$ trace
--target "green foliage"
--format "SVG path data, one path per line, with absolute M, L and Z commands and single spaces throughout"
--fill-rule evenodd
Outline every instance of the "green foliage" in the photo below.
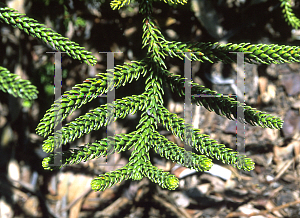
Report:
M 147 49 L 147 56 L 141 60 L 116 66 L 113 71 L 98 73 L 95 78 L 88 78 L 81 84 L 77 84 L 70 90 L 65 92 L 61 99 L 57 99 L 41 120 L 36 129 L 37 134 L 47 138 L 43 143 L 43 150 L 49 153 L 65 144 L 108 125 L 115 119 L 125 118 L 129 113 L 134 114 L 138 111 L 143 112 L 135 131 L 127 134 L 120 134 L 93 142 L 61 153 L 57 152 L 44 159 L 41 165 L 47 170 L 53 170 L 58 169 L 68 164 L 74 164 L 106 156 L 113 153 L 133 149 L 127 165 L 114 171 L 100 175 L 91 182 L 92 189 L 96 191 L 104 190 L 126 179 L 140 180 L 145 177 L 165 188 L 173 190 L 178 187 L 179 181 L 175 176 L 163 171 L 152 165 L 149 154 L 150 148 L 161 156 L 197 171 L 206 171 L 212 167 L 212 158 L 246 171 L 254 170 L 254 162 L 245 156 L 210 139 L 208 135 L 200 134 L 200 130 L 194 128 L 183 119 L 168 111 L 163 105 L 163 84 L 168 84 L 172 91 L 184 96 L 184 87 L 190 84 L 192 94 L 207 94 L 214 95 L 219 94 L 192 81 L 189 83 L 179 75 L 174 75 L 168 71 L 165 62 L 166 57 L 183 59 L 187 52 L 191 52 L 191 60 L 196 61 L 214 63 L 220 61 L 227 63 L 236 62 L 236 55 L 230 52 L 245 52 L 245 62 L 251 63 L 274 64 L 300 62 L 298 46 L 255 44 L 245 43 L 235 44 L 231 43 L 225 44 L 206 42 L 199 42 L 195 43 L 171 41 L 166 40 L 151 15 L 152 9 L 152 0 L 140 0 L 140 12 L 144 17 L 143 24 L 142 47 Z M 53 46 L 53 48 L 67 53 L 70 57 L 83 61 L 88 64 L 95 65 L 96 58 L 82 47 L 23 14 L 19 14 L 16 10 L 0 5 L 0 20 L 29 34 Z M 253 108 L 231 98 L 221 95 L 217 98 L 197 98 L 192 96 L 192 102 L 205 107 L 208 110 L 232 120 L 236 119 L 240 122 L 267 128 L 278 129 L 282 128 L 283 121 L 279 118 Z M 147 77 L 143 94 L 124 97 L 96 108 L 68 123 L 60 130 L 53 132 L 55 127 L 74 111 L 83 105 L 104 94 L 139 79 L 140 76 Z M 27 83 L 21 87 L 13 84 L 13 79 L 6 79 L 10 75 L 4 68 L 0 68 L 0 72 L 5 76 L 0 78 L 0 89 L 11 90 L 27 97 L 35 98 L 37 93 L 31 84 Z M 158 123 L 201 154 L 198 154 L 188 151 L 171 142 L 157 132 Z M 289 2 L 281 0 L 284 9 L 285 17 L 296 29 L 299 25 L 297 19 L 291 11 Z M 130 2 L 130 0 L 113 0 L 110 4 L 113 10 L 121 8 Z M 186 4 L 185 0 L 163 1 L 169 4 Z M 244 120 L 237 116 L 238 107 L 244 110 Z M 60 166 L 52 166 L 56 157 L 60 158 Z M 77 25 L 84 25 L 84 19 L 78 19 Z M 186 139 L 186 133 L 190 132 L 190 138 Z M 41 79 L 47 81 L 47 75 Z M 115 113 L 107 113 L 114 109 Z M 111 145 L 114 139 L 115 145 Z
M 112 0 L 110 4 L 113 10 L 118 9 L 118 10 L 127 4 L 131 3 L 130 2 L 130 0 Z
M 99 78 L 89 78 L 81 84 L 76 84 L 72 90 L 65 92 L 64 96 L 61 100 L 57 100 L 52 106 L 46 113 L 37 128 L 37 134 L 44 136 L 44 137 L 50 134 L 58 123 L 62 121 L 70 114 L 75 110 L 90 101 L 94 99 L 103 94 L 107 93 L 108 90 L 107 85 L 107 79 L 108 77 L 112 78 L 111 74 L 100 73 L 96 75 Z M 114 86 L 116 89 L 122 85 L 123 87 L 127 82 L 131 83 L 133 79 L 137 80 L 141 75 L 145 76 L 147 67 L 147 63 L 142 60 L 142 61 L 127 63 L 122 66 L 116 66 L 114 73 Z M 110 85 L 109 90 L 113 89 L 112 85 Z M 137 99 L 137 101 L 143 101 L 143 99 Z M 125 98 L 122 102 L 127 102 Z M 103 116 L 105 116 L 106 112 L 103 112 Z M 118 104 L 115 105 L 118 107 Z
M 46 27 L 35 20 L 26 16 L 23 14 L 19 13 L 14 9 L 9 8 L 4 6 L 0 2 L 0 21 L 7 23 L 14 27 L 22 30 L 27 33 L 27 34 L 42 40 L 47 43 L 55 49 L 59 51 L 65 52 L 74 59 L 77 59 L 86 63 L 86 64 L 94 66 L 97 61 L 95 57 L 90 52 L 85 50 L 84 47 L 80 47 L 77 43 L 71 41 L 67 38 L 62 36 L 51 29 Z
M 37 98 L 38 91 L 37 91 L 36 87 L 31 84 L 30 81 L 18 78 L 18 75 L 10 73 L 6 68 L 0 66 L 0 89 L 4 92 L 9 92 L 7 93 L 14 95 L 12 96 L 23 98 L 27 100 L 32 100 Z
M 79 27 L 83 27 L 86 26 L 86 22 L 83 18 L 79 17 L 78 16 L 75 22 L 75 25 Z
M 281 2 L 281 6 L 283 9 L 282 11 L 284 15 L 286 22 L 288 22 L 293 28 L 298 29 L 300 26 L 300 21 L 295 15 L 293 12 L 291 4 L 291 0 L 280 0 Z

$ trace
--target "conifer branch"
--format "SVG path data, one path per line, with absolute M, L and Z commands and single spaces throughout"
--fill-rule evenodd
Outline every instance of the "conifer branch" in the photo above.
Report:
M 140 180 L 144 176 L 148 177 L 151 181 L 159 184 L 163 188 L 167 188 L 170 190 L 175 190 L 179 184 L 179 179 L 172 175 L 168 172 L 163 172 L 163 170 L 157 168 L 157 167 L 152 165 L 150 161 L 145 162 L 141 161 L 134 165 L 130 163 L 127 164 L 123 167 L 111 172 L 103 174 L 96 178 L 92 180 L 91 184 L 93 191 L 102 191 L 124 180 L 131 179 L 136 180 Z
M 240 123 L 245 123 L 245 120 L 249 124 L 253 126 L 260 126 L 266 128 L 278 129 L 282 128 L 283 122 L 279 117 L 276 117 L 246 105 L 243 103 L 239 102 L 232 98 L 221 95 L 217 97 L 196 97 L 192 96 L 192 101 L 197 103 L 197 105 L 204 106 L 207 110 L 212 111 L 221 116 L 225 116 L 231 120 L 237 119 Z M 166 83 L 170 85 L 171 91 L 177 93 L 181 96 L 185 96 L 184 89 L 185 83 L 185 79 L 178 75 L 174 75 L 165 70 L 161 75 Z M 217 95 L 218 93 L 207 88 L 191 81 L 192 88 L 191 86 L 192 95 L 196 94 Z M 244 120 L 237 116 L 237 111 L 239 107 L 242 107 L 244 111 Z
M 170 5 L 182 4 L 183 5 L 187 3 L 187 0 L 163 0 L 164 2 Z
M 91 181 L 91 188 L 95 191 L 103 191 L 108 188 L 116 184 L 121 182 L 121 181 L 129 179 L 134 171 L 135 167 L 127 164 L 127 165 L 118 169 L 114 171 L 108 172 L 95 178 Z
M 202 154 L 209 156 L 218 160 L 222 160 L 223 163 L 230 164 L 239 169 L 242 169 L 246 171 L 253 170 L 254 168 L 254 164 L 251 159 L 247 158 L 243 155 L 239 155 L 238 152 L 235 152 L 231 149 L 226 147 L 222 144 L 217 144 L 216 141 L 209 138 L 208 135 L 197 133 L 201 130 L 192 128 L 191 124 L 186 124 L 183 118 L 178 118 L 177 114 L 170 113 L 164 106 L 159 106 L 159 110 L 157 112 L 157 117 L 155 117 L 158 121 L 162 123 L 165 128 L 170 131 L 176 136 L 180 138 L 183 142 L 184 136 L 185 126 L 192 134 L 192 138 L 188 141 L 188 145 L 194 148 Z
M 14 9 L 6 7 L 4 4 L 0 3 L 0 21 L 8 24 L 16 28 L 16 27 L 23 31 L 27 34 L 37 38 L 52 46 L 52 48 L 62 52 L 66 52 L 71 58 L 80 60 L 86 63 L 86 64 L 94 66 L 97 61 L 95 57 L 88 51 L 86 51 L 84 47 L 80 47 L 79 44 L 69 40 L 68 38 L 64 37 L 59 34 L 55 32 L 50 28 L 46 28 L 43 24 L 38 23 L 38 21 L 28 17 L 24 14 L 19 13 Z
M 76 84 L 70 91 L 66 91 L 62 98 L 55 101 L 49 110 L 47 110 L 43 118 L 36 129 L 37 134 L 45 137 L 52 132 L 59 122 L 61 122 L 69 115 L 78 108 L 96 98 L 108 92 L 107 83 L 108 78 L 113 76 L 109 73 L 100 73 L 95 76 L 100 78 L 89 78 L 85 80 L 82 84 Z M 140 61 L 133 61 L 129 64 L 127 63 L 123 65 L 117 65 L 114 69 L 114 87 L 109 83 L 109 90 L 116 89 L 121 86 L 125 86 L 126 83 L 131 83 L 133 79 L 138 80 L 141 75 L 144 77 L 147 72 L 147 62 L 144 60 Z
M 115 184 L 125 179 L 140 180 L 145 176 L 149 178 L 153 182 L 157 183 L 163 188 L 167 188 L 173 190 L 177 188 L 179 183 L 178 179 L 173 175 L 168 172 L 164 172 L 155 166 L 153 166 L 149 159 L 149 153 L 148 155 L 149 147 L 147 144 L 147 140 L 143 140 L 146 134 L 140 138 L 136 144 L 136 148 L 131 154 L 128 164 L 121 168 L 109 173 L 105 173 L 105 174 L 93 179 L 91 183 L 92 189 L 96 191 L 103 190 L 111 186 L 111 184 Z M 121 178 L 118 180 L 117 178 Z
M 214 63 L 220 61 L 227 64 L 236 62 L 237 58 L 235 52 L 243 52 L 245 56 L 245 61 L 252 64 L 262 63 L 263 64 L 268 64 L 275 63 L 273 64 L 287 63 L 300 62 L 300 46 L 291 46 L 271 44 L 270 45 L 264 44 L 258 44 L 244 43 L 236 44 L 230 43 L 224 44 L 207 42 L 209 43 L 204 43 L 200 42 L 194 43 L 187 42 L 187 43 L 172 41 L 167 41 L 160 31 L 158 26 L 156 25 L 151 17 L 146 17 L 143 22 L 143 48 L 148 46 L 148 52 L 152 58 L 166 69 L 163 59 L 167 56 L 173 57 L 177 57 L 183 60 L 186 52 L 191 52 L 191 60 L 204 62 L 207 61 Z
M 170 190 L 174 190 L 179 186 L 179 182 L 178 178 L 175 177 L 175 175 L 173 175 L 168 172 L 164 172 L 163 170 L 159 169 L 155 166 L 154 166 L 149 162 L 147 162 L 145 167 L 145 171 L 143 171 L 144 176 L 145 176 L 150 180 L 153 182 L 157 183 L 160 187 L 164 188 L 168 188 Z
M 171 161 L 178 163 L 181 165 L 191 169 L 195 169 L 197 171 L 208 171 L 213 165 L 212 160 L 203 155 L 198 155 L 186 150 L 182 147 L 178 147 L 174 142 L 170 141 L 156 131 L 154 133 L 153 131 L 152 147 L 154 147 L 155 152 L 159 154 L 161 157 L 165 157 L 167 159 L 171 159 Z
M 164 93 L 163 88 L 163 83 L 162 79 L 157 72 L 160 68 L 159 65 L 154 62 L 151 61 L 150 63 L 150 60 L 148 64 L 149 68 L 149 75 L 146 81 L 145 82 L 145 92 L 149 98 L 150 99 L 150 103 L 146 110 L 150 110 L 150 113 L 154 114 L 157 109 L 157 105 L 163 105 L 164 102 L 162 97 Z
M 55 132 L 53 136 L 49 136 L 43 143 L 43 149 L 46 153 L 53 152 L 54 149 L 59 148 L 63 144 L 74 141 L 76 138 L 80 138 L 83 134 L 87 134 L 95 130 L 99 130 L 101 127 L 109 125 L 113 118 L 114 117 L 118 118 L 122 118 L 126 117 L 130 113 L 135 114 L 137 110 L 145 110 L 149 103 L 149 98 L 144 94 L 136 96 L 128 96 L 117 100 L 112 103 L 106 104 L 102 106 L 98 107 L 83 115 L 77 118 L 73 121 L 69 123 L 61 129 Z M 109 119 L 107 121 L 106 117 L 108 106 L 112 110 L 114 106 L 116 115 L 108 114 Z M 50 124 L 45 123 L 45 127 L 48 129 Z M 56 145 L 56 147 L 53 146 Z
M 110 5 L 113 10 L 117 10 L 116 9 L 118 10 L 127 4 L 130 4 L 130 0 L 114 0 L 110 2 Z
M 293 12 L 291 4 L 291 0 L 280 0 L 281 2 L 281 7 L 283 8 L 282 13 L 284 14 L 285 20 L 286 22 L 294 28 L 297 29 L 300 27 L 300 22 L 299 18 L 297 18 Z
M 46 113 L 36 129 L 37 133 L 45 137 L 51 133 L 58 123 L 62 121 L 76 109 L 113 89 L 130 82 L 134 79 L 138 80 L 140 75 L 147 76 L 144 94 L 129 96 L 101 106 L 75 119 L 60 130 L 55 132 L 43 142 L 43 151 L 50 152 L 64 144 L 109 124 L 115 118 L 123 118 L 138 111 L 143 111 L 135 132 L 127 134 L 121 134 L 94 142 L 65 152 L 53 154 L 43 160 L 43 167 L 50 170 L 57 169 L 67 164 L 76 164 L 80 162 L 98 158 L 116 152 L 124 151 L 133 148 L 128 164 L 117 170 L 100 175 L 91 182 L 92 189 L 96 191 L 103 190 L 117 183 L 127 179 L 139 180 L 145 177 L 165 188 L 172 190 L 178 187 L 178 179 L 168 172 L 164 172 L 151 164 L 149 150 L 153 149 L 161 156 L 187 167 L 199 171 L 205 171 L 210 169 L 212 165 L 211 157 L 246 171 L 254 170 L 255 164 L 251 159 L 217 142 L 185 122 L 185 120 L 170 112 L 163 105 L 163 84 L 170 84 L 171 91 L 184 95 L 184 86 L 191 85 L 192 95 L 199 94 L 215 95 L 219 93 L 192 82 L 188 84 L 181 76 L 171 74 L 167 69 L 164 61 L 167 56 L 183 59 L 187 52 L 191 52 L 191 60 L 214 63 L 220 61 L 227 63 L 233 63 L 237 61 L 236 54 L 229 52 L 243 52 L 247 63 L 277 64 L 282 63 L 300 62 L 300 47 L 296 46 L 255 44 L 245 43 L 236 44 L 205 43 L 200 42 L 196 43 L 186 42 L 167 41 L 152 17 L 152 0 L 139 0 L 140 6 L 139 12 L 144 15 L 143 26 L 142 47 L 147 49 L 147 57 L 140 61 L 134 61 L 129 64 L 119 65 L 114 68 L 114 74 L 109 72 L 96 74 L 97 78 L 86 79 L 82 84 L 77 84 L 72 90 L 65 92 L 61 99 L 56 101 Z M 211 111 L 232 120 L 237 119 L 242 123 L 246 122 L 252 125 L 270 128 L 281 128 L 283 123 L 281 119 L 241 103 L 231 98 L 220 95 L 219 97 L 204 98 L 192 96 L 191 100 Z M 60 35 L 55 35 L 47 28 L 9 8 L 3 7 L 0 11 L 0 20 L 24 30 L 27 34 L 31 34 L 63 50 L 57 43 L 65 42 Z M 179 147 L 157 132 L 158 122 L 188 145 L 197 150 L 201 155 L 196 154 Z M 130 0 L 113 0 L 110 4 L 113 10 L 118 9 L 130 3 Z M 288 20 L 293 16 L 288 1 L 281 0 Z M 51 166 L 56 156 L 62 155 L 61 166 Z M 163 0 L 169 4 L 186 4 L 187 0 Z M 237 116 L 237 108 L 244 108 L 244 120 Z M 114 84 L 107 84 L 108 78 L 113 78 Z M 115 113 L 107 114 L 108 109 L 115 109 Z M 110 143 L 114 138 L 116 142 L 114 148 Z M 74 53 L 78 60 L 85 59 Z M 299 26 L 293 17 L 295 25 Z M 186 133 L 190 133 L 188 138 Z M 56 38 L 60 38 L 55 42 Z
M 263 64 L 268 64 L 275 63 L 273 64 L 287 63 L 300 62 L 300 46 L 293 46 L 270 44 L 271 45 L 263 44 L 252 44 L 248 43 L 232 44 L 234 43 L 221 44 L 217 42 L 215 43 L 207 42 L 209 43 L 204 43 L 200 42 L 196 43 L 185 43 L 173 41 L 167 41 L 163 43 L 162 48 L 172 57 L 177 57 L 183 60 L 185 56 L 185 52 L 196 52 L 191 54 L 191 59 L 195 61 L 199 61 L 203 62 L 208 61 L 214 63 L 220 61 L 227 64 L 236 62 L 237 58 L 236 54 L 230 52 L 244 52 L 245 60 L 247 63 L 254 64 L 260 63 Z
M 19 97 L 25 99 L 32 100 L 37 98 L 38 92 L 37 88 L 33 85 L 32 85 L 30 81 L 21 79 L 18 75 L 10 73 L 6 68 L 0 66 L 0 88 L 3 92 L 7 92 L 15 97 Z
M 166 66 L 163 60 L 165 57 L 165 53 L 164 55 L 162 44 L 165 40 L 158 27 L 155 25 L 150 16 L 147 16 L 143 21 L 144 25 L 143 26 L 143 36 L 142 34 L 143 42 L 142 40 L 143 45 L 142 48 L 148 46 L 148 53 L 151 59 L 158 63 L 166 69 Z
M 131 149 L 132 147 L 139 138 L 138 131 L 134 131 L 128 134 L 118 134 L 114 137 L 110 136 L 107 138 L 95 141 L 94 143 L 87 143 L 86 145 L 78 147 L 77 149 L 72 149 L 65 151 L 61 153 L 57 152 L 53 154 L 51 154 L 47 157 L 43 159 L 42 165 L 45 170 L 52 170 L 59 169 L 66 165 L 77 164 L 81 162 L 85 162 L 88 160 L 96 159 L 101 157 L 105 157 L 110 154 L 117 152 L 118 153 Z M 62 157 L 61 164 L 60 166 L 53 166 L 55 157 Z M 109 146 L 114 139 L 115 143 L 114 147 Z

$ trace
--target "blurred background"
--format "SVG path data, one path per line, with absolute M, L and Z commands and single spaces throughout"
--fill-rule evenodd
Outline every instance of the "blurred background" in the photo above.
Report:
M 215 161 L 215 171 L 197 173 L 161 157 L 153 151 L 151 157 L 154 165 L 177 176 L 180 181 L 179 188 L 174 191 L 164 190 L 146 178 L 139 181 L 124 181 L 102 192 L 92 192 L 90 186 L 91 180 L 100 174 L 114 170 L 126 164 L 130 155 L 130 151 L 114 155 L 114 160 L 104 158 L 66 167 L 52 172 L 43 170 L 41 160 L 48 155 L 42 151 L 43 138 L 35 134 L 35 128 L 54 100 L 54 56 L 51 47 L 19 30 L 0 22 L 0 65 L 23 78 L 29 80 L 39 89 L 39 97 L 34 101 L 25 101 L 0 91 L 0 217 L 127 217 L 252 217 L 300 217 L 299 168 L 300 141 L 300 81 L 299 64 L 262 65 L 245 64 L 245 103 L 255 108 L 280 117 L 285 121 L 282 130 L 265 129 L 246 125 L 245 132 L 245 152 L 256 164 L 255 170 L 247 173 Z M 84 47 L 95 55 L 98 61 L 94 68 L 62 54 L 62 66 L 63 72 L 62 93 L 88 78 L 93 78 L 97 73 L 106 71 L 106 55 L 97 52 L 115 51 L 123 53 L 115 53 L 115 65 L 121 65 L 132 60 L 140 60 L 146 53 L 146 49 L 141 49 L 142 25 L 143 16 L 138 13 L 138 2 L 132 2 L 118 11 L 113 11 L 107 0 L 2 0 L 0 1 L 34 19 Z M 288 45 L 299 45 L 300 32 L 291 28 L 284 20 L 279 1 L 269 0 L 191 0 L 185 5 L 170 6 L 162 1 L 153 3 L 153 15 L 166 39 L 176 41 L 238 43 L 243 42 Z M 220 93 L 227 94 L 234 93 L 234 80 L 236 76 L 236 64 L 210 63 L 192 62 L 192 80 Z M 236 149 L 236 122 L 228 120 L 204 109 L 193 105 L 193 126 L 229 148 Z M 164 106 L 171 112 L 183 118 L 184 114 L 183 98 L 172 92 L 165 86 Z M 116 121 L 116 134 L 135 131 L 141 112 Z M 143 93 L 145 78 L 140 79 L 116 90 L 116 98 Z M 102 128 L 65 145 L 63 149 L 71 148 L 106 137 L 106 129 Z M 105 98 L 98 98 L 78 109 L 63 122 L 63 125 L 107 102 Z M 184 60 L 166 57 L 166 65 L 171 73 L 184 76 Z M 183 143 L 159 124 L 159 132 L 170 140 L 184 148 Z M 292 1 L 295 14 L 299 15 L 299 1 Z

